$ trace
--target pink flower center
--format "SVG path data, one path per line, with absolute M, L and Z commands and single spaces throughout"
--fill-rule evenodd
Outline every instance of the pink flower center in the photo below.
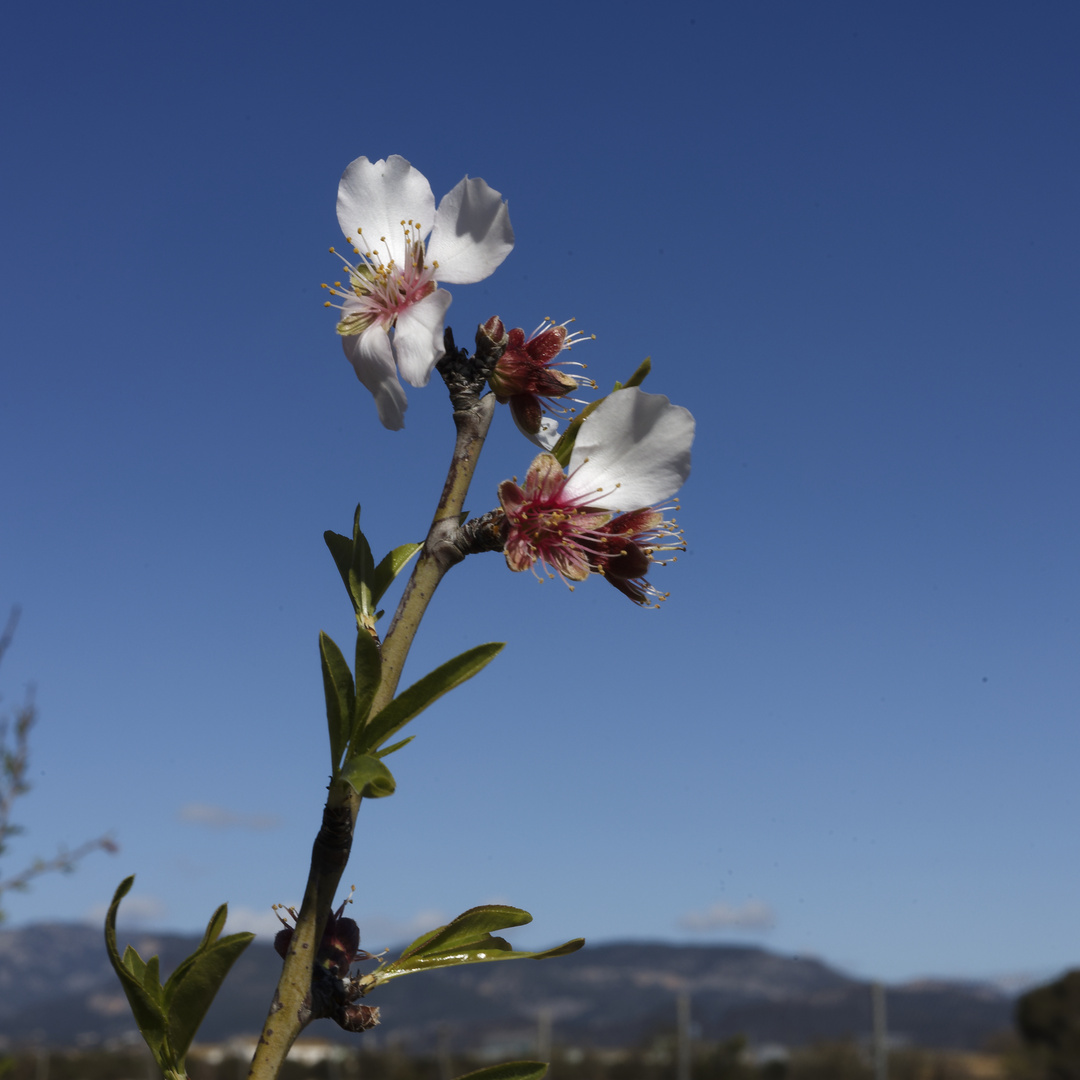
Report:
M 638 605 L 653 606 L 666 597 L 644 578 L 652 563 L 665 561 L 654 558 L 658 552 L 685 551 L 682 533 L 673 522 L 664 519 L 662 510 L 647 508 L 616 516 L 594 505 L 592 500 L 604 498 L 601 491 L 569 496 L 566 489 L 570 479 L 552 454 L 541 454 L 532 462 L 523 488 L 514 481 L 505 481 L 499 488 L 499 496 L 508 526 L 504 550 L 509 567 L 516 571 L 531 569 L 537 577 L 536 564 L 540 564 L 551 578 L 557 575 L 572 589 L 572 582 L 585 580 L 591 573 L 600 574 Z
M 402 220 L 404 260 L 400 264 L 394 257 L 393 248 L 383 236 L 371 250 L 365 251 L 354 245 L 353 252 L 359 257 L 354 265 L 331 246 L 330 251 L 339 257 L 348 271 L 348 286 L 337 280 L 332 286 L 322 283 L 332 296 L 342 298 L 338 305 L 328 300 L 323 306 L 338 307 L 343 313 L 336 330 L 343 336 L 354 336 L 377 324 L 389 330 L 399 314 L 435 290 L 438 262 L 426 267 L 422 226 L 417 222 Z M 347 242 L 354 244 L 352 237 L 346 237 Z
M 584 580 L 590 572 L 590 562 L 596 543 L 603 540 L 603 528 L 611 519 L 611 514 L 588 504 L 586 496 L 571 496 L 566 493 L 567 478 L 556 458 L 548 454 L 541 454 L 531 464 L 523 489 L 512 481 L 506 481 L 499 487 L 499 494 L 508 525 L 505 549 L 508 562 L 513 570 L 534 569 L 538 562 L 550 576 L 558 576 L 566 583 Z

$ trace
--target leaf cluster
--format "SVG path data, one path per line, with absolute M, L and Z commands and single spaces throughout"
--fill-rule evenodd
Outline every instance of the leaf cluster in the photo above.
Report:
M 376 565 L 368 542 L 359 528 L 360 506 L 355 511 L 352 538 L 327 531 L 325 540 L 350 597 L 358 624 L 353 667 L 336 644 L 326 633 L 320 633 L 320 651 L 333 775 L 345 779 L 364 799 L 391 796 L 397 784 L 382 759 L 406 745 L 413 736 L 389 743 L 400 730 L 433 702 L 480 671 L 504 646 L 497 642 L 474 647 L 433 670 L 373 715 L 371 710 L 381 682 L 381 655 L 374 624 L 383 613 L 376 608 L 389 585 L 423 545 L 407 544 L 394 549 Z
M 211 917 L 202 940 L 194 952 L 181 962 L 163 985 L 160 979 L 159 958 L 155 955 L 145 962 L 133 947 L 127 946 L 122 957 L 118 952 L 115 922 L 121 900 L 131 889 L 135 878 L 132 874 L 118 886 L 108 911 L 105 924 L 105 941 L 110 960 L 128 1000 L 137 1024 L 155 1060 L 167 1078 L 185 1076 L 185 1057 L 197 1030 L 232 965 L 254 938 L 253 933 L 237 933 L 221 937 L 227 916 L 227 905 L 221 905 Z

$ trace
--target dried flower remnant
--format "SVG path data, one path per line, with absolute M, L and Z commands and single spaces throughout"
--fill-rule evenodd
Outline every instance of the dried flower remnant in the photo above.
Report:
M 509 404 L 515 424 L 530 440 L 545 449 L 551 449 L 557 439 L 557 424 L 543 416 L 545 407 L 564 414 L 571 410 L 557 402 L 583 385 L 595 388 L 595 383 L 584 375 L 560 370 L 567 366 L 585 367 L 577 362 L 556 359 L 561 353 L 586 340 L 595 340 L 595 335 L 568 332 L 567 327 L 572 320 L 559 324 L 547 317 L 527 340 L 521 328 L 510 329 L 505 348 L 489 378 L 489 384 L 501 404 Z
M 351 894 L 337 910 L 329 914 L 313 967 L 310 1019 L 330 1018 L 347 1031 L 359 1032 L 373 1028 L 380 1023 L 380 1009 L 376 1007 L 359 1004 L 357 999 L 363 995 L 365 988 L 364 980 L 351 977 L 351 964 L 377 958 L 359 947 L 360 935 L 356 921 L 343 915 L 346 904 L 351 902 Z M 297 913 L 293 908 L 275 904 L 274 909 L 284 928 L 275 935 L 274 948 L 283 959 L 287 956 L 294 932 Z M 281 913 L 282 909 L 293 919 L 292 926 Z
M 371 954 L 359 948 L 360 936 L 358 925 L 352 918 L 342 916 L 346 905 L 351 902 L 351 895 L 337 909 L 329 914 L 317 954 L 316 962 L 337 978 L 347 977 L 353 963 L 374 958 Z M 274 911 L 284 928 L 275 935 L 274 948 L 282 958 L 286 957 L 295 929 L 280 912 L 285 911 L 296 923 L 297 913 L 293 908 L 274 904 Z

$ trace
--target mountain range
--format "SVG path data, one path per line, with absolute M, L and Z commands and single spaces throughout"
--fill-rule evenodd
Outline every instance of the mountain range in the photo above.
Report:
M 713 1042 L 741 1034 L 753 1044 L 803 1045 L 815 1041 L 867 1037 L 871 1029 L 871 985 L 814 959 L 785 956 L 754 946 L 627 942 L 592 946 L 570 956 L 544 961 L 508 961 L 432 971 L 396 979 L 365 1000 L 382 1008 L 382 1026 L 362 1036 L 367 1047 L 396 1045 L 410 1052 L 430 1051 L 440 1039 L 457 1053 L 501 1047 L 528 1054 L 542 1017 L 557 1045 L 600 1048 L 640 1046 L 674 1030 L 677 994 L 690 994 L 693 1036 Z M 0 1041 L 7 1045 L 93 1046 L 132 1038 L 135 1025 L 105 953 L 101 930 L 81 924 L 39 924 L 0 932 Z M 889 1036 L 894 1043 L 936 1048 L 977 1049 L 1012 1026 L 1013 998 L 991 984 L 951 981 L 930 981 L 886 987 Z M 268 942 L 256 940 L 236 964 L 200 1030 L 200 1042 L 216 1042 L 259 1032 L 282 963 Z M 169 972 L 199 942 L 196 936 L 140 932 L 126 937 L 144 958 L 160 954 L 163 974 Z M 324 1038 L 357 1039 L 320 1020 L 306 1032 Z

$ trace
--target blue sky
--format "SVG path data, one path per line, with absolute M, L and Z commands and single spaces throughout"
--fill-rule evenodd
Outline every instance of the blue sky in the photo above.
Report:
M 139 874 L 129 905 L 150 925 L 195 929 L 226 899 L 237 929 L 266 927 L 270 904 L 298 900 L 327 772 L 317 631 L 350 641 L 351 612 L 321 537 L 348 528 L 356 502 L 379 551 L 424 535 L 451 445 L 443 390 L 411 390 L 406 430 L 388 433 L 344 359 L 318 285 L 334 276 L 336 180 L 353 157 L 404 154 L 442 194 L 468 173 L 507 196 L 518 245 L 494 277 L 455 292 L 448 320 L 464 342 L 491 313 L 528 330 L 549 314 L 598 337 L 575 354 L 605 383 L 654 358 L 648 388 L 694 410 L 699 430 L 681 515 L 690 550 L 654 579 L 673 594 L 661 611 L 640 611 L 599 580 L 575 590 L 510 573 L 499 555 L 471 558 L 444 581 L 406 673 L 406 683 L 471 643 L 509 642 L 490 669 L 418 720 L 416 741 L 395 759 L 398 795 L 363 807 L 349 871 L 365 945 L 379 947 L 479 902 L 504 899 L 537 916 L 514 940 L 533 947 L 570 938 L 753 941 L 880 978 L 1054 971 L 1080 961 L 1077 486 L 1078 10 L 1073 4 L 554 4 L 370 5 L 64 3 L 10 11 L 0 53 L 4 243 L 0 249 L 1 605 L 22 604 L 24 618 L 0 676 L 7 705 L 34 682 L 41 714 L 21 837 L 5 865 L 111 829 L 122 849 L 6 901 L 12 923 L 95 916 L 125 874 Z M 498 481 L 525 471 L 532 451 L 500 412 L 468 505 L 490 510 Z

